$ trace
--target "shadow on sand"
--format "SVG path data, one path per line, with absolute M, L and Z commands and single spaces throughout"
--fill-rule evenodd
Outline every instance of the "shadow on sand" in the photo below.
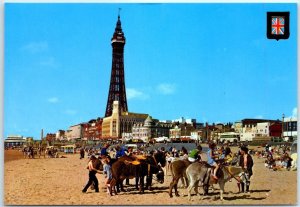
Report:
M 161 186 L 163 187 L 153 187 L 152 190 L 145 189 L 143 194 L 154 194 L 168 192 L 165 190 L 170 189 L 166 186 Z M 134 186 L 130 187 L 132 186 L 127 186 L 126 191 L 127 192 L 121 192 L 121 194 L 119 192 L 118 195 L 119 195 L 134 194 L 132 195 L 137 194 L 141 194 Z
M 224 197 L 224 200 L 230 200 L 228 201 L 233 200 L 241 199 L 256 200 L 262 200 L 267 198 L 265 197 L 251 197 L 251 195 L 243 195 L 239 196 L 227 197 Z
M 251 192 L 255 193 L 264 192 L 270 192 L 272 190 L 251 190 Z
M 254 197 L 250 194 L 244 194 L 228 192 L 224 192 L 224 195 L 230 195 L 235 194 L 234 196 L 230 197 L 223 197 L 224 200 L 228 200 L 228 201 L 241 199 L 256 200 L 263 200 L 267 198 L 268 197 L 262 196 L 264 197 Z M 204 196 L 202 195 L 203 200 L 219 200 L 220 198 L 220 193 L 215 191 L 216 192 L 210 192 L 209 195 Z M 251 190 L 252 193 L 263 192 L 270 192 L 270 190 Z M 197 194 L 193 193 L 191 194 L 192 198 L 196 196 L 196 195 Z M 182 197 L 186 197 L 189 195 L 182 195 Z M 237 195 L 238 194 L 240 195 Z

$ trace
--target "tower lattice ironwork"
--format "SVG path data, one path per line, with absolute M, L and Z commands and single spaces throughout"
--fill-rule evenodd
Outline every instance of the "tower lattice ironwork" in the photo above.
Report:
M 125 37 L 121 26 L 120 15 L 118 15 L 118 19 L 115 30 L 113 36 L 111 40 L 112 50 L 113 48 L 112 59 L 112 66 L 110 83 L 107 104 L 106 108 L 105 117 L 111 116 L 113 108 L 113 102 L 115 101 L 119 101 L 119 113 L 122 112 L 127 112 L 128 110 L 126 94 L 125 82 L 124 73 L 124 53 Z

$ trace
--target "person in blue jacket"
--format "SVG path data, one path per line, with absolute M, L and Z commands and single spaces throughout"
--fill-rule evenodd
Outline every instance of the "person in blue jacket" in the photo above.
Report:
M 100 154 L 102 158 L 103 156 L 103 158 L 107 156 L 108 154 L 107 149 L 110 145 L 107 143 L 106 143 L 103 148 L 102 147 Z
M 116 154 L 116 158 L 122 157 L 122 156 L 126 155 L 126 149 L 124 147 L 120 147 L 119 145 L 117 146 L 116 147 L 116 152 L 117 150 Z

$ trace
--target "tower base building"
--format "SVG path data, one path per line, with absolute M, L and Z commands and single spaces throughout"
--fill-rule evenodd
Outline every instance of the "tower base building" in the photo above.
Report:
M 127 112 L 123 112 L 119 113 L 120 112 L 119 107 L 119 101 L 115 101 L 114 100 L 113 105 L 112 115 L 107 117 L 103 118 L 102 129 L 102 138 L 105 139 L 121 139 L 122 135 L 122 133 L 130 133 L 134 124 L 142 124 L 146 120 L 149 115 L 148 114 L 144 114 Z

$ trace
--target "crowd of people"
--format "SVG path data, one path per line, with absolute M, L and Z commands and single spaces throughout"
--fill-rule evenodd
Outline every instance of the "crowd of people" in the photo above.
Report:
M 285 145 L 273 146 L 275 147 L 273 147 L 268 144 L 266 144 L 264 150 L 263 150 L 260 152 L 256 152 L 256 155 L 260 158 L 265 158 L 265 167 L 266 167 L 275 171 L 279 169 L 282 169 L 291 170 L 292 166 L 292 162 L 293 160 L 290 156 L 289 154 L 290 148 Z
M 43 147 L 34 148 L 33 146 L 27 146 L 22 149 L 22 151 L 24 158 L 28 158 L 35 159 L 33 158 L 38 157 L 40 158 L 42 155 L 45 159 L 47 153 L 50 151 L 48 150 Z
M 113 159 L 116 160 L 123 156 L 135 157 L 139 155 L 145 155 L 148 153 L 154 153 L 152 152 L 145 152 L 138 149 L 135 150 L 131 147 L 126 148 L 123 146 L 118 145 L 110 148 L 110 144 L 107 143 L 103 145 L 100 151 L 95 149 L 91 149 L 87 150 L 89 160 L 87 168 L 89 171 L 89 179 L 87 183 L 82 192 L 85 193 L 89 187 L 93 184 L 93 189 L 95 189 L 95 192 L 99 192 L 99 186 L 98 188 L 99 183 L 95 174 L 101 172 L 104 174 L 104 180 L 105 180 L 104 184 L 107 190 L 108 194 L 112 195 L 114 189 L 112 183 L 116 181 L 112 179 L 112 172 L 111 168 Z M 83 147 L 80 150 L 80 159 L 84 158 L 85 151 Z M 127 178 L 126 183 L 128 184 L 129 180 Z M 95 156 L 98 155 L 98 158 Z
M 111 183 L 113 179 L 112 178 L 111 166 L 112 164 L 111 159 L 117 159 L 123 156 L 135 156 L 149 154 L 159 151 L 165 153 L 167 164 L 179 159 L 183 160 L 187 160 L 191 163 L 196 162 L 201 162 L 203 153 L 205 153 L 207 157 L 207 163 L 214 167 L 212 178 L 218 180 L 217 172 L 221 165 L 237 164 L 245 169 L 245 173 L 240 175 L 240 181 L 242 181 L 238 183 L 239 189 L 241 185 L 242 191 L 249 192 L 250 178 L 253 173 L 252 169 L 253 165 L 253 161 L 252 156 L 247 152 L 249 151 L 247 147 L 242 145 L 239 150 L 237 154 L 233 154 L 230 147 L 228 143 L 226 143 L 221 146 L 217 147 L 216 143 L 212 142 L 208 145 L 209 149 L 205 152 L 202 151 L 202 146 L 198 145 L 193 149 L 189 151 L 183 146 L 179 149 L 173 146 L 168 149 L 164 147 L 150 151 L 143 151 L 140 149 L 135 149 L 134 151 L 132 147 L 125 148 L 124 146 L 117 145 L 111 148 L 109 144 L 104 144 L 100 151 L 94 150 L 88 150 L 89 161 L 87 169 L 89 170 L 89 179 L 85 187 L 81 192 L 86 192 L 90 185 L 94 183 L 95 187 L 94 188 L 96 192 L 99 192 L 98 181 L 95 175 L 100 172 L 99 169 L 99 162 L 101 162 L 103 167 L 102 171 L 105 177 L 104 176 L 105 181 L 104 185 L 105 185 L 109 194 L 112 195 Z M 80 159 L 84 158 L 85 149 L 80 149 Z M 95 157 L 99 154 L 98 158 Z M 128 179 L 126 183 L 128 185 Z
M 42 158 L 66 158 L 66 156 L 62 155 L 60 156 L 59 150 L 57 148 L 51 147 L 47 148 L 43 147 L 39 147 L 27 146 L 22 149 L 22 151 L 24 158 L 29 158 L 31 159 L 44 157 Z
M 31 146 L 27 147 L 24 147 L 22 150 L 24 158 L 32 158 L 33 159 L 35 155 L 35 152 L 33 147 Z

